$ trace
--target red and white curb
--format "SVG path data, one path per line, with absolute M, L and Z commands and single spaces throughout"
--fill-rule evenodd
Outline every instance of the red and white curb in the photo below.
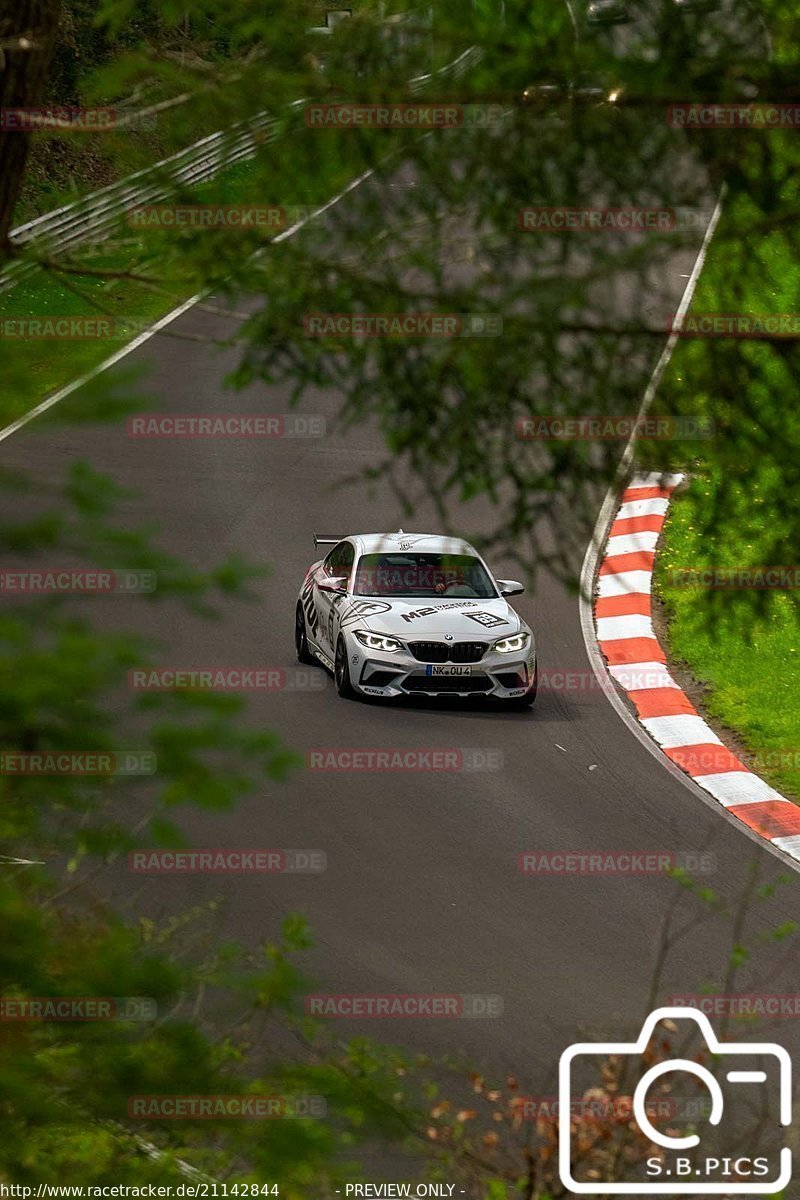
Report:
M 636 475 L 622 494 L 599 568 L 594 606 L 597 639 L 610 675 L 628 696 L 642 725 L 668 758 L 749 829 L 795 859 L 800 861 L 800 809 L 752 772 L 720 741 L 667 670 L 665 654 L 655 635 L 651 618 L 651 589 L 655 550 L 673 492 L 684 476 Z

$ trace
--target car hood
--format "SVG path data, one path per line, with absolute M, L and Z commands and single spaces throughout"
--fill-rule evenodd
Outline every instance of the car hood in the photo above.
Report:
M 370 631 L 391 634 L 405 641 L 414 640 L 441 639 L 446 633 L 458 640 L 483 640 L 511 635 L 527 627 L 504 599 L 476 600 L 441 597 L 437 598 L 384 599 L 349 598 L 342 606 L 341 616 L 343 628 L 362 628 Z

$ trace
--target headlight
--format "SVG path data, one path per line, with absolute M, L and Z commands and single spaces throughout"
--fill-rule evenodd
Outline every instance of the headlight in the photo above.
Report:
M 492 650 L 502 653 L 511 653 L 524 650 L 528 644 L 529 640 L 529 635 L 526 631 L 515 635 L 502 639 L 494 643 Z
M 383 635 L 372 633 L 368 631 L 355 631 L 355 637 L 367 648 L 373 650 L 390 652 L 402 649 L 402 644 L 398 639 Z

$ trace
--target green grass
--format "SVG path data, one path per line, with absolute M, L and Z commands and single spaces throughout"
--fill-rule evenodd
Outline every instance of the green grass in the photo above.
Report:
M 751 768 L 793 799 L 800 798 L 800 611 L 797 591 L 758 591 L 679 586 L 668 572 L 675 567 L 794 565 L 799 564 L 796 458 L 788 449 L 799 444 L 800 412 L 796 397 L 797 347 L 745 342 L 680 341 L 663 389 L 667 410 L 714 417 L 717 424 L 716 444 L 689 464 L 690 486 L 672 503 L 655 572 L 655 593 L 665 602 L 669 652 L 706 688 L 702 707 L 722 736 L 753 756 Z M 800 292 L 800 268 L 781 232 L 773 233 L 749 245 L 736 232 L 749 215 L 740 208 L 723 216 L 692 306 L 692 312 L 795 313 Z
M 726 554 L 712 550 L 700 532 L 699 513 L 714 500 L 714 491 L 722 485 L 699 477 L 693 480 L 687 492 L 674 502 L 666 527 L 664 544 L 657 561 L 655 582 L 657 594 L 666 602 L 669 618 L 669 649 L 673 658 L 687 665 L 696 679 L 707 686 L 703 705 L 709 717 L 736 732 L 743 746 L 756 758 L 748 765 L 778 788 L 800 797 L 800 630 L 795 599 L 787 593 L 764 594 L 762 610 L 754 607 L 753 597 L 736 591 L 709 593 L 708 588 L 670 584 L 670 568 L 759 564 L 760 523 L 770 519 L 764 505 L 758 505 L 758 481 L 746 499 L 757 504 L 755 519 L 745 528 L 722 527 L 721 534 L 731 533 Z

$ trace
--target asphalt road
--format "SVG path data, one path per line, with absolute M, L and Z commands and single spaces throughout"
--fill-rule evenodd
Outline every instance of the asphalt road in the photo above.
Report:
M 488 1074 L 511 1071 L 540 1092 L 578 1029 L 620 1035 L 644 1014 L 660 923 L 675 886 L 661 877 L 521 876 L 517 856 L 528 850 L 709 851 L 717 857 L 711 886 L 732 897 L 744 884 L 748 864 L 757 859 L 765 879 L 775 879 L 782 867 L 668 773 L 625 727 L 600 691 L 542 692 L 531 715 L 455 706 L 406 705 L 401 708 L 341 701 L 323 673 L 319 690 L 252 694 L 247 719 L 255 726 L 274 728 L 301 753 L 314 748 L 478 748 L 500 753 L 503 768 L 492 772 L 330 773 L 299 770 L 287 784 L 270 786 L 226 814 L 183 810 L 180 823 L 194 846 L 321 848 L 329 866 L 323 875 L 183 877 L 142 880 L 118 865 L 101 884 L 126 913 L 168 914 L 216 895 L 225 897 L 218 934 L 251 943 L 276 937 L 284 913 L 306 913 L 316 941 L 304 964 L 320 990 L 335 993 L 482 993 L 502 996 L 503 1016 L 485 1019 L 340 1022 L 342 1032 L 361 1032 L 426 1051 L 461 1053 Z M 387 487 L 335 486 L 382 454 L 377 432 L 365 426 L 343 438 L 132 440 L 121 425 L 60 425 L 57 419 L 32 424 L 2 445 L 2 463 L 48 479 L 78 456 L 138 493 L 121 510 L 125 526 L 157 520 L 162 545 L 202 567 L 234 554 L 272 566 L 255 604 L 232 603 L 218 624 L 191 618 L 172 604 L 145 610 L 135 598 L 92 601 L 102 623 L 135 625 L 163 642 L 162 662 L 172 665 L 288 666 L 293 663 L 292 626 L 296 593 L 313 554 L 312 530 L 391 530 L 405 523 Z M 256 385 L 236 396 L 221 384 L 238 353 L 211 344 L 236 326 L 233 320 L 195 307 L 133 354 L 128 365 L 150 365 L 151 406 L 173 414 L 288 411 L 287 390 Z M 543 671 L 573 670 L 590 679 L 574 590 L 542 574 L 535 595 L 519 598 L 519 612 L 535 627 Z M 720 981 L 727 961 L 729 925 L 715 918 L 688 932 L 667 962 L 658 999 Z M 791 956 L 757 941 L 758 932 L 798 915 L 797 876 L 753 914 L 753 961 L 740 990 L 791 991 Z M 489 530 L 494 515 L 486 503 L 474 503 L 457 513 L 460 532 L 469 537 Z M 585 547 L 592 529 L 584 513 L 560 516 L 555 535 Z M 674 255 L 665 283 L 675 302 L 681 296 L 695 250 Z M 316 394 L 302 410 L 333 419 L 340 400 L 333 394 Z M 436 519 L 423 501 L 412 525 L 421 530 L 436 528 Z M 784 1022 L 776 1034 L 790 1046 L 797 1034 Z M 515 575 L 513 566 L 494 560 L 497 575 Z

